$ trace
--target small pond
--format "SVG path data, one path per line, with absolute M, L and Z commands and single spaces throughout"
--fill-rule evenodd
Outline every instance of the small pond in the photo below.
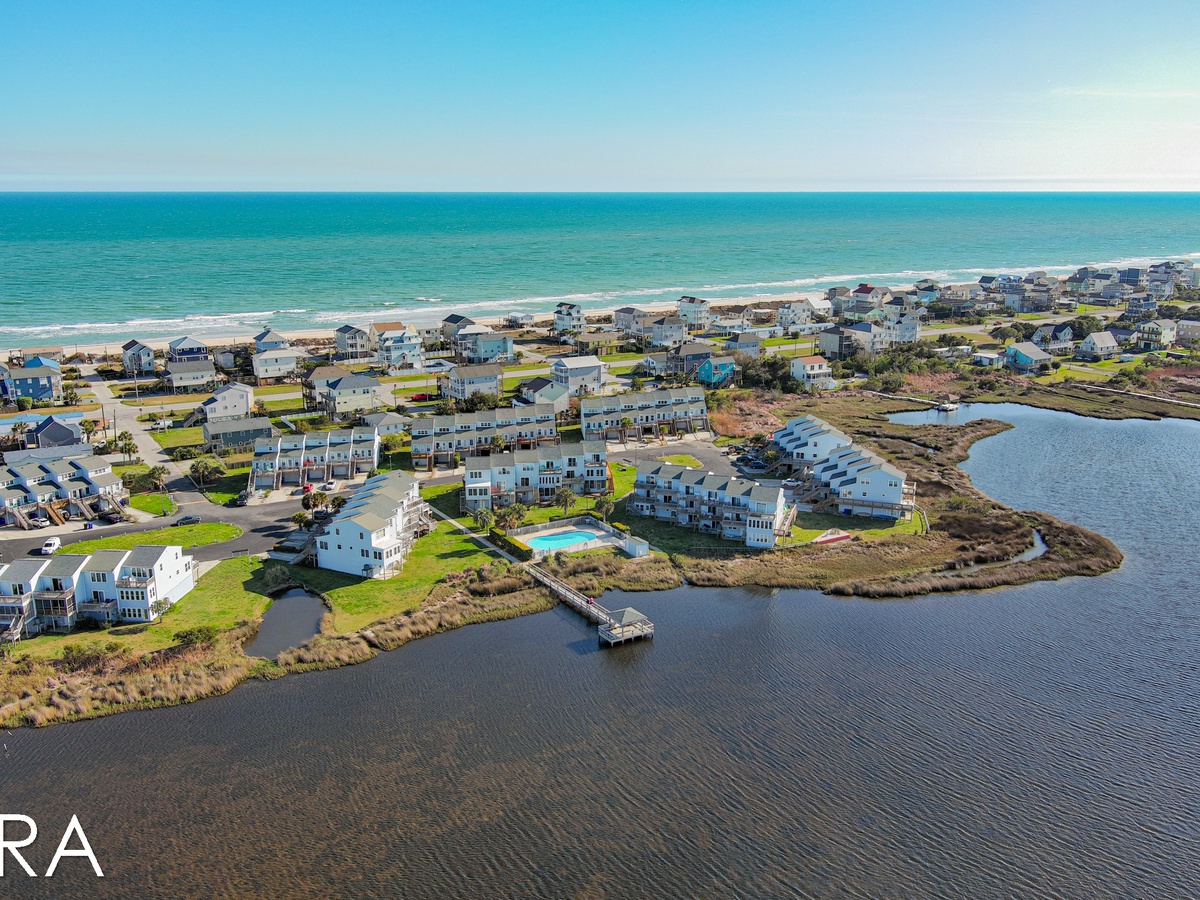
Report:
M 246 655 L 272 659 L 285 650 L 298 646 L 319 632 L 321 620 L 327 609 L 320 598 L 301 589 L 292 589 L 279 596 L 265 614 L 257 635 L 244 649 Z

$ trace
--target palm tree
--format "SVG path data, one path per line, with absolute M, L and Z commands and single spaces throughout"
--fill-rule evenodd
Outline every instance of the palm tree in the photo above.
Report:
M 490 509 L 486 507 L 480 507 L 475 509 L 472 515 L 476 526 L 482 531 L 488 531 L 496 521 L 496 514 Z
M 606 495 L 594 503 L 594 511 L 601 516 L 602 520 L 606 522 L 608 517 L 612 514 L 615 509 L 615 504 L 610 496 Z
M 209 481 L 223 474 L 225 470 L 221 464 L 216 461 L 202 458 L 194 461 L 189 469 L 189 473 L 193 479 L 198 485 L 202 486 Z
M 98 423 L 94 420 L 86 419 L 81 421 L 80 427 L 85 437 L 86 441 L 90 443 L 94 434 L 98 428 Z
M 72 385 L 67 385 L 63 392 L 63 399 L 64 405 L 73 406 L 77 404 L 79 400 L 78 390 Z
M 29 430 L 30 426 L 28 422 L 22 420 L 18 420 L 13 423 L 11 427 L 11 443 L 18 447 L 24 445 L 24 435 Z
M 328 504 L 329 500 L 328 494 L 322 491 L 318 490 L 306 495 L 312 499 L 312 505 L 314 509 L 322 509 Z
M 558 488 L 553 497 L 553 505 L 562 507 L 564 516 L 566 516 L 577 501 L 577 495 L 568 487 L 564 485 Z
M 634 426 L 633 420 L 627 416 L 622 418 L 620 422 L 622 443 L 627 442 L 628 430 Z
M 150 468 L 145 475 L 147 482 L 156 490 L 161 490 L 168 472 L 165 467 L 158 465 Z
M 527 513 L 527 509 L 523 504 L 515 503 L 509 506 L 501 508 L 494 513 L 494 518 L 495 522 L 501 529 L 506 531 L 520 526 L 523 522 Z
M 503 452 L 508 444 L 503 434 L 495 434 L 491 440 L 491 448 L 498 452 Z
M 308 514 L 302 511 L 298 511 L 291 516 L 291 521 L 299 527 L 303 528 L 307 526 L 308 522 Z
M 333 512 L 336 513 L 346 506 L 347 502 L 348 502 L 346 497 L 340 495 L 334 496 L 330 502 L 330 506 Z

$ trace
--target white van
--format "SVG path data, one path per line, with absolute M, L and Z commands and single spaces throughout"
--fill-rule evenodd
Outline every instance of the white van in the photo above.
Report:
M 45 541 L 40 550 L 41 555 L 52 555 L 62 546 L 60 538 L 56 537 L 51 537 Z

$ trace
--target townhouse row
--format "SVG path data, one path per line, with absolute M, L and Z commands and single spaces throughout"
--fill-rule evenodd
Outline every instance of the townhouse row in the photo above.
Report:
M 363 577 L 385 579 L 400 573 L 416 539 L 434 529 L 432 512 L 420 496 L 416 479 L 406 473 L 393 472 L 370 477 L 351 497 L 346 504 L 315 536 L 315 554 L 318 567 Z
M 451 465 L 456 455 L 468 455 L 490 447 L 526 449 L 559 442 L 555 407 L 549 403 L 536 403 L 514 407 L 413 419 L 411 424 L 413 468 L 432 468 L 438 465 Z
M 621 394 L 601 397 L 585 398 L 580 403 L 581 430 L 584 440 L 626 440 L 631 436 L 657 436 L 663 433 L 675 434 L 708 431 L 709 425 L 704 392 L 702 388 L 675 388 Z
M 380 440 L 378 428 L 357 427 L 326 432 L 316 432 L 257 439 L 254 444 L 254 456 L 251 464 L 250 487 L 257 489 L 279 489 L 288 485 L 299 485 L 339 478 L 345 479 L 376 470 L 379 460 Z
M 469 456 L 466 460 L 461 503 L 462 510 L 469 512 L 482 508 L 494 509 L 519 503 L 529 506 L 552 503 L 559 488 L 565 486 L 577 494 L 594 496 L 612 493 L 615 487 L 607 463 L 605 443 L 599 441 L 583 441 L 579 443 L 539 447 L 534 449 Z
M 20 559 L 0 567 L 0 642 L 11 642 L 44 633 L 72 632 L 81 617 L 108 622 L 151 622 L 193 589 L 197 575 L 193 558 L 184 554 L 181 546 L 139 546 L 129 550 L 101 550 L 89 555 L 65 553 L 42 559 Z
M 804 482 L 795 492 L 799 502 L 812 504 L 813 511 L 830 510 L 845 514 L 897 519 L 910 519 L 915 508 L 915 486 L 909 482 L 905 473 L 873 452 L 855 444 L 846 434 L 815 416 L 806 415 L 791 420 L 772 435 L 781 456 L 781 464 Z
M 638 466 L 633 495 L 627 500 L 627 508 L 636 514 L 731 540 L 741 541 L 747 547 L 765 549 L 774 547 L 780 538 L 789 534 L 795 511 L 787 504 L 782 488 L 766 486 L 752 480 L 722 475 L 667 463 Z
M 112 472 L 111 464 L 102 457 L 89 454 L 55 459 L 24 458 L 23 461 L 0 467 L 0 522 L 28 527 L 30 518 L 42 516 L 56 522 L 61 521 L 58 510 L 65 509 L 88 520 L 108 508 L 117 508 L 126 492 L 121 479 Z M 5 458 L 21 455 L 9 452 Z

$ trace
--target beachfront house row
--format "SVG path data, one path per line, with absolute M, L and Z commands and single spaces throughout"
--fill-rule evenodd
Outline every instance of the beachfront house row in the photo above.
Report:
M 271 328 L 267 328 L 253 337 L 255 353 L 261 353 L 265 351 L 283 349 L 290 347 L 289 341 L 282 333 L 278 332 Z
M 314 540 L 317 567 L 360 577 L 384 579 L 399 575 L 417 538 L 433 530 L 435 524 L 430 509 L 420 496 L 416 479 L 401 471 L 371 476 L 348 500 L 345 506 L 328 522 L 323 525 Z
M 378 469 L 380 444 L 379 433 L 374 427 L 357 427 L 324 432 L 314 432 L 262 438 L 255 441 L 249 484 L 251 488 L 276 490 L 286 486 L 297 486 L 337 479 L 349 479 Z
M 1114 358 L 1119 355 L 1120 349 L 1116 339 L 1110 331 L 1099 331 L 1087 335 L 1080 343 L 1076 356 L 1081 359 L 1093 361 L 1100 361 Z
M 751 548 L 770 548 L 775 546 L 779 538 L 788 535 L 796 513 L 786 502 L 782 488 L 765 486 L 747 479 L 713 474 L 703 470 L 665 463 L 652 463 L 638 466 L 633 494 L 627 499 L 627 507 L 632 513 L 742 543 Z
M 454 339 L 458 332 L 465 327 L 477 324 L 473 319 L 460 314 L 452 313 L 443 318 L 436 331 L 441 341 L 453 345 Z
M 172 362 L 187 362 L 212 359 L 209 347 L 205 344 L 188 336 L 184 336 L 171 341 L 168 345 L 167 352 L 167 359 Z
M 476 393 L 480 393 L 499 397 L 502 391 L 504 375 L 502 365 L 495 363 L 478 365 L 456 365 L 438 380 L 442 387 L 442 394 L 448 398 L 464 400 Z
M 334 418 L 340 418 L 348 414 L 359 414 L 380 409 L 384 404 L 384 394 L 382 386 L 376 379 L 362 375 L 348 375 L 329 381 L 325 386 L 320 396 L 320 407 Z
M 1176 344 L 1178 336 L 1178 328 L 1174 321 L 1166 319 L 1157 319 L 1138 324 L 1135 339 L 1137 348 L 1144 351 L 1159 351 L 1168 349 Z
M 431 468 L 438 464 L 452 464 L 455 454 L 482 453 L 484 448 L 509 449 L 528 449 L 542 445 L 558 443 L 557 412 L 552 404 L 537 403 L 464 413 L 460 413 L 412 419 L 411 428 L 411 457 L 414 468 Z
M 212 361 L 206 358 L 201 360 L 183 361 L 169 361 L 163 372 L 163 378 L 171 387 L 173 393 L 200 392 L 210 390 L 217 382 L 217 375 Z
M 497 333 L 487 325 L 472 325 L 461 328 L 455 337 L 455 352 L 460 360 L 469 364 L 482 364 L 494 362 L 506 362 L 512 360 L 514 353 L 514 343 L 512 337 L 505 333 Z
M 678 317 L 682 319 L 690 333 L 702 333 L 708 330 L 712 317 L 711 306 L 709 300 L 688 296 L 682 296 L 677 304 Z
M 371 351 L 378 350 L 383 334 L 390 332 L 399 332 L 409 329 L 407 325 L 401 321 L 384 321 L 371 323 L 367 328 L 368 340 L 368 346 Z M 440 341 L 440 329 L 438 332 L 438 338 Z
M 603 390 L 604 378 L 608 365 L 595 356 L 557 358 L 552 365 L 551 371 L 554 381 L 567 389 L 570 396 L 583 396 L 599 393 Z
M 581 399 L 580 404 L 581 433 L 585 440 L 608 440 L 625 442 L 629 437 L 647 437 L 656 438 L 664 434 L 692 433 L 709 429 L 704 390 L 698 387 L 686 387 L 627 393 Z
M 579 304 L 567 302 L 560 302 L 556 307 L 554 313 L 554 331 L 559 334 L 580 333 L 586 330 L 587 324 L 583 309 Z
M 122 345 L 122 366 L 124 373 L 128 376 L 154 374 L 155 370 L 154 350 L 137 339 L 129 341 Z
M 812 355 L 794 358 L 791 363 L 791 374 L 794 379 L 811 388 L 831 389 L 835 384 L 829 362 L 821 355 Z
M 696 373 L 696 380 L 705 388 L 714 389 L 729 385 L 735 378 L 738 370 L 735 359 L 729 355 L 720 357 L 710 357 L 701 364 Z
M 14 403 L 20 398 L 28 398 L 33 401 L 44 401 L 57 402 L 63 400 L 63 384 L 60 364 L 45 357 L 34 357 L 23 366 L 7 366 L 0 363 L 0 396 L 9 403 Z
M 1016 374 L 1023 375 L 1038 374 L 1044 364 L 1048 367 L 1052 360 L 1051 356 L 1031 342 L 1018 342 L 1005 347 L 1006 366 Z
M 213 396 L 204 401 L 201 405 L 206 421 L 210 422 L 247 418 L 251 416 L 255 405 L 254 391 L 251 386 L 235 382 L 223 386 L 214 391 Z
M 505 327 L 524 330 L 532 328 L 536 320 L 534 315 L 527 313 L 510 313 L 505 317 L 504 322 Z
M 254 374 L 259 385 L 288 380 L 295 376 L 299 369 L 299 355 L 292 349 L 286 347 L 266 350 L 254 354 L 251 359 Z
M 229 450 L 252 447 L 257 440 L 270 438 L 278 434 L 269 418 L 252 417 L 236 419 L 226 419 L 203 423 L 202 432 L 206 446 L 213 450 Z
M 553 408 L 556 414 L 561 415 L 568 412 L 570 405 L 570 394 L 568 389 L 549 378 L 539 376 L 521 384 L 520 389 L 520 399 L 512 401 L 514 406 L 533 404 L 548 404 Z
M 541 446 L 534 449 L 470 456 L 466 459 L 461 504 L 464 511 L 470 512 L 480 508 L 494 509 L 519 503 L 529 506 L 552 503 L 558 489 L 564 485 L 579 495 L 595 496 L 613 492 L 613 484 L 608 468 L 604 441 L 584 441 L 579 443 Z
M 334 332 L 336 349 L 338 358 L 355 360 L 369 358 L 372 354 L 371 337 L 367 331 L 359 327 L 347 324 L 339 327 Z

